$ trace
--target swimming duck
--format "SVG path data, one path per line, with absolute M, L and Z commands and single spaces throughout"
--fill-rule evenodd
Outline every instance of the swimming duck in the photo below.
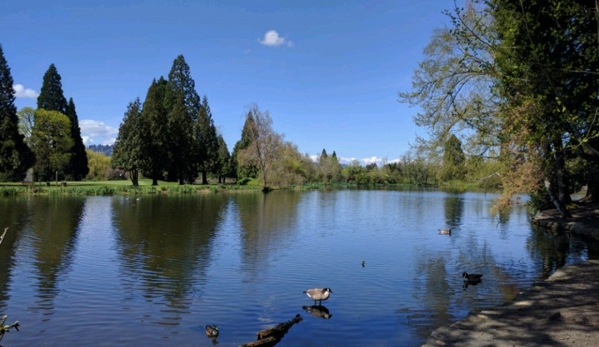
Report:
M 327 300 L 332 292 L 331 288 L 326 287 L 328 288 L 318 288 L 308 289 L 303 292 L 305 294 L 311 298 L 314 302 L 316 305 L 316 301 L 318 301 L 320 305 L 323 300 Z
M 217 326 L 215 325 L 206 325 L 205 329 L 206 335 L 207 337 L 214 338 L 218 337 L 219 333 L 219 330 Z
M 451 235 L 452 230 L 451 228 L 447 229 L 443 228 L 444 229 L 437 229 L 439 230 L 439 234 L 444 235 Z
M 464 281 L 472 282 L 476 282 L 481 281 L 483 274 L 468 274 L 467 272 L 463 272 L 462 276 L 464 279 Z

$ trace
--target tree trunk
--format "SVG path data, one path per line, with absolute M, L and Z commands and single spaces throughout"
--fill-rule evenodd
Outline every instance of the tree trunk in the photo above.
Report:
M 564 219 L 568 218 L 572 218 L 571 214 L 569 213 L 565 207 L 559 200 L 555 195 L 552 190 L 550 181 L 546 176 L 544 179 L 544 184 L 550 198 L 556 208 Z
M 134 186 L 139 186 L 139 173 L 137 169 L 135 169 L 129 172 L 130 179 L 131 179 L 133 187 Z
M 567 179 L 565 171 L 565 157 L 562 143 L 561 139 L 557 139 L 553 141 L 555 153 L 555 165 L 556 175 L 558 194 L 558 199 L 562 205 L 566 205 L 571 203 L 572 201 L 570 194 L 567 187 L 566 180 Z
M 202 172 L 202 183 L 203 185 L 207 185 L 208 184 L 207 177 L 207 173 L 204 169 Z

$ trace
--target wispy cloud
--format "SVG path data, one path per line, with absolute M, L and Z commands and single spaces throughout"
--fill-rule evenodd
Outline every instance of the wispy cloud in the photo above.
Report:
M 104 122 L 92 120 L 81 120 L 79 123 L 81 131 L 83 141 L 85 145 L 97 144 L 110 145 L 114 143 L 118 134 L 118 129 L 107 125 Z
M 284 37 L 279 36 L 278 32 L 274 30 L 269 30 L 271 31 L 266 32 L 263 38 L 258 40 L 262 45 L 271 46 L 277 46 L 286 45 L 291 48 L 294 44 L 292 41 L 288 40 Z
M 15 97 L 18 98 L 27 98 L 36 99 L 39 95 L 35 90 L 26 88 L 21 84 L 16 84 L 12 86 L 15 92 Z

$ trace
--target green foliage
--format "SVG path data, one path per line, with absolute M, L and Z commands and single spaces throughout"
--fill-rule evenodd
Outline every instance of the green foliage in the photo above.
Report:
M 232 155 L 232 169 L 235 170 L 237 178 L 241 178 L 245 177 L 256 178 L 258 174 L 258 168 L 256 164 L 252 162 L 248 162 L 240 163 L 239 160 L 240 153 L 248 148 L 251 142 L 251 131 L 254 127 L 254 121 L 252 113 L 248 112 L 242 129 L 241 136 L 240 140 L 235 144 Z
M 29 107 L 25 107 L 18 111 L 17 115 L 19 118 L 19 133 L 25 136 L 25 142 L 28 142 L 30 140 L 32 129 L 34 125 L 34 119 L 35 109 Z
M 202 184 L 208 184 L 207 179 L 207 173 L 220 171 L 217 166 L 220 163 L 218 159 L 219 153 L 219 145 L 216 128 L 214 124 L 212 114 L 209 106 L 207 97 L 204 95 L 195 126 L 195 137 L 197 142 L 198 150 L 196 159 L 199 165 L 199 171 L 202 172 Z
M 529 204 L 534 211 L 540 211 L 555 208 L 546 189 L 541 188 L 534 191 L 529 194 L 530 198 Z
M 0 178 L 6 181 L 20 181 L 25 177 L 27 169 L 33 165 L 34 159 L 33 153 L 26 144 L 23 135 L 19 133 L 19 121 L 14 103 L 15 99 L 13 85 L 13 81 L 9 67 L 3 53 L 2 47 L 0 44 Z
M 89 171 L 86 177 L 85 176 L 86 180 L 98 181 L 101 180 L 107 180 L 108 178 L 106 174 L 107 170 L 111 169 L 111 158 L 101 153 L 95 152 L 88 149 L 87 151 L 86 149 L 88 161 Z
M 112 166 L 118 168 L 126 170 L 134 186 L 138 186 L 139 175 L 139 171 L 145 156 L 143 152 L 143 138 L 144 132 L 139 130 L 142 129 L 141 103 L 138 97 L 132 102 L 130 102 L 125 113 L 123 121 L 119 128 L 119 133 L 114 145 L 114 150 L 112 158 Z
M 452 134 L 447 141 L 445 145 L 443 157 L 443 164 L 438 177 L 440 181 L 463 180 L 466 174 L 465 167 L 465 163 L 466 159 L 462 147 L 461 141 L 453 134 Z
M 66 114 L 70 120 L 71 128 L 71 135 L 73 142 L 72 153 L 66 171 L 66 178 L 69 180 L 80 181 L 89 173 L 88 158 L 82 138 L 75 106 L 72 98 L 70 98 L 67 105 Z
M 140 161 L 140 166 L 145 176 L 152 178 L 153 185 L 157 185 L 157 181 L 163 179 L 163 172 L 166 171 L 169 163 L 168 140 L 169 142 L 168 117 L 168 112 L 164 105 L 165 94 L 166 94 L 167 81 L 161 77 L 158 81 L 154 80 L 148 90 L 143 106 L 142 117 L 140 127 L 142 129 L 141 134 L 140 151 L 143 155 L 144 159 Z
M 63 114 L 67 114 L 67 102 L 62 89 L 61 77 L 58 72 L 54 64 L 51 64 L 49 68 L 43 76 L 43 83 L 37 101 L 37 105 L 38 109 L 44 109 L 50 111 L 57 111 Z
M 36 162 L 34 166 L 34 173 L 35 181 L 52 181 L 56 179 L 56 172 L 58 172 L 58 179 L 62 180 L 64 176 L 72 152 L 73 142 L 70 132 L 71 128 L 70 121 L 67 116 L 57 111 L 50 111 L 43 109 L 38 109 L 35 113 L 35 124 L 32 130 L 31 143 L 36 158 Z
M 180 184 L 194 181 L 198 174 L 198 159 L 199 144 L 194 136 L 194 129 L 201 107 L 201 100 L 195 88 L 195 82 L 191 76 L 190 69 L 183 56 L 179 55 L 174 61 L 169 74 L 165 94 L 164 104 L 168 114 L 168 146 L 170 163 L 168 170 L 168 180 L 178 180 Z

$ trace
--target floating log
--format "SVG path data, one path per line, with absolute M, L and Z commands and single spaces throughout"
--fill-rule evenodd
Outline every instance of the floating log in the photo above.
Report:
M 261 330 L 256 334 L 257 338 L 257 341 L 255 341 L 240 345 L 239 347 L 271 347 L 276 345 L 284 336 L 293 325 L 301 322 L 303 318 L 298 314 L 296 316 L 287 322 L 281 323 L 274 327 Z

